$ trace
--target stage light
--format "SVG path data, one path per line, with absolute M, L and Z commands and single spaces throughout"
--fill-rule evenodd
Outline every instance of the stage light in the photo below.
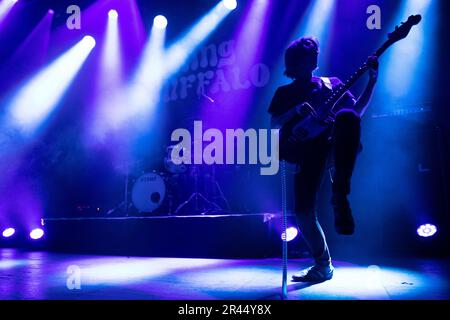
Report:
M 429 224 L 425 224 L 420 226 L 419 227 L 417 230 L 417 234 L 422 237 L 430 237 L 436 234 L 437 231 L 437 227 L 435 225 Z
M 267 0 L 254 0 L 249 2 L 242 10 L 245 14 L 241 19 L 239 26 L 234 32 L 233 38 L 235 42 L 233 45 L 234 55 L 240 58 L 235 61 L 234 66 L 235 70 L 240 70 L 240 74 L 253 74 L 256 69 L 258 74 L 257 78 L 262 79 L 266 78 L 268 82 L 270 77 L 264 77 L 263 72 L 258 66 L 263 59 L 263 55 L 268 35 L 268 15 L 271 11 L 271 2 Z M 246 88 L 246 90 L 238 90 L 232 95 L 225 93 L 221 94 L 219 93 L 215 94 L 215 99 L 220 100 L 223 105 L 233 105 L 235 101 L 240 101 L 241 108 L 228 117 L 224 117 L 216 113 L 212 114 L 209 106 L 212 101 L 207 98 L 203 99 L 205 107 L 200 109 L 203 113 L 202 117 L 208 118 L 211 124 L 217 128 L 238 127 L 245 126 L 245 122 L 250 115 L 249 108 L 254 105 L 253 101 L 255 94 L 256 86 L 254 87 Z M 218 85 L 221 80 L 218 76 L 209 88 L 213 88 Z
M 2 235 L 4 238 L 8 238 L 14 235 L 15 233 L 15 229 L 13 228 L 8 228 L 3 231 Z
M 44 233 L 44 231 L 40 228 L 35 228 L 37 229 L 33 229 L 30 233 L 30 238 L 34 240 L 37 240 L 43 237 Z
M 87 48 L 89 49 L 93 49 L 95 47 L 96 43 L 95 39 L 91 36 L 85 36 L 82 40 L 83 45 Z
M 232 10 L 236 9 L 237 5 L 237 1 L 235 0 L 223 0 L 222 2 L 225 7 L 226 8 L 230 10 Z
M 168 22 L 165 16 L 161 15 L 158 15 L 154 18 L 153 22 L 154 26 L 159 29 L 165 29 L 167 27 L 168 23 Z
M 165 62 L 164 53 L 164 48 L 167 20 L 162 16 L 155 17 L 150 36 L 144 50 L 132 81 L 127 91 L 127 96 L 129 103 L 127 110 L 121 109 L 115 112 L 109 117 L 114 117 L 116 124 L 132 118 L 144 119 L 146 121 L 151 119 L 161 94 L 161 88 L 163 83 Z M 148 126 L 151 123 L 147 122 Z
M 329 27 L 329 23 L 331 19 L 332 14 L 335 3 L 335 0 L 315 0 L 313 6 L 309 10 L 307 21 L 304 31 L 304 35 L 311 35 L 315 36 L 319 38 L 319 40 L 323 40 L 324 35 Z
M 34 133 L 50 115 L 56 107 L 78 72 L 91 51 L 95 47 L 96 43 L 94 38 L 90 36 L 86 36 L 67 52 L 36 75 L 22 87 L 14 97 L 8 108 L 9 123 L 18 129 L 25 135 L 29 135 Z
M 298 233 L 298 229 L 295 227 L 290 227 L 286 229 L 287 238 L 284 232 L 282 233 L 281 238 L 283 241 L 287 241 L 288 242 L 293 240 L 297 237 Z
M 118 17 L 118 12 L 116 10 L 112 9 L 108 12 L 108 17 L 111 19 L 117 19 Z
M 209 12 L 196 23 L 187 34 L 177 41 L 167 50 L 166 59 L 166 71 L 165 69 L 166 78 L 169 78 L 183 65 L 188 61 L 190 56 L 207 38 L 218 26 L 231 11 L 226 8 L 221 1 Z
M 95 138 L 97 141 L 101 141 L 105 138 L 105 134 L 112 128 L 116 127 L 116 119 L 117 115 L 123 112 L 123 106 L 127 103 L 123 98 L 122 75 L 123 77 L 121 46 L 118 21 L 111 12 L 118 12 L 111 10 L 109 14 L 109 18 L 107 22 L 106 35 L 102 48 L 102 54 L 98 76 L 97 87 L 97 93 L 95 96 L 96 104 L 95 114 L 90 126 L 90 136 Z
M 383 104 L 391 109 L 383 110 L 391 112 L 393 108 L 398 108 L 398 105 L 416 104 L 422 99 L 428 95 L 431 85 L 421 80 L 428 77 L 436 66 L 434 56 L 438 42 L 434 33 L 436 17 L 438 14 L 438 8 L 437 1 L 427 0 L 403 0 L 398 13 L 388 30 L 393 30 L 394 26 L 407 19 L 409 15 L 416 14 L 422 14 L 422 22 L 412 29 L 408 37 L 395 44 L 386 54 L 384 58 L 385 62 L 380 64 L 380 74 L 382 78 L 380 83 L 383 90 L 380 90 L 380 99 L 383 99 Z
M 314 36 L 319 40 L 320 46 L 319 65 L 322 72 L 326 72 L 327 67 L 329 50 L 327 49 L 331 27 L 332 18 L 336 8 L 336 0 L 312 0 L 309 4 L 300 23 L 296 28 L 290 39 L 298 38 L 304 36 Z M 278 67 L 277 67 L 280 71 L 285 69 L 281 61 Z
M 0 22 L 4 19 L 11 10 L 14 5 L 14 4 L 18 2 L 18 0 L 2 0 L 4 1 L 0 1 Z
M 54 15 L 54 12 L 50 9 L 34 27 L 31 33 L 29 33 L 25 39 L 15 51 L 8 62 L 9 63 L 4 63 L 3 74 L 11 74 L 12 76 L 10 83 L 4 84 L 3 87 L 7 93 L 11 88 L 17 88 L 20 83 L 32 75 L 44 65 L 47 56 L 50 39 L 51 27 Z
M 203 42 L 230 12 L 219 2 L 216 6 L 207 13 L 183 36 L 170 46 L 164 55 L 165 28 L 167 24 L 167 19 L 162 16 L 155 17 L 150 37 L 128 91 L 127 97 L 130 103 L 128 109 L 120 111 L 122 114 L 117 117 L 121 121 L 131 117 L 138 115 L 147 122 L 147 129 L 152 120 L 161 96 L 161 91 L 163 83 L 171 77 L 188 61 L 189 57 Z

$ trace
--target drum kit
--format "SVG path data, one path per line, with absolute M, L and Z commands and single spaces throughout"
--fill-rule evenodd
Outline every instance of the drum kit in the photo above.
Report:
M 108 211 L 107 214 L 141 215 L 175 215 L 198 214 L 203 215 L 212 213 L 217 214 L 230 212 L 231 209 L 228 201 L 223 192 L 221 187 L 216 178 L 216 167 L 213 165 L 195 165 L 175 164 L 171 159 L 172 150 L 177 147 L 172 145 L 166 147 L 163 165 L 163 170 L 154 170 L 151 172 L 143 172 L 135 178 L 130 175 L 128 169 L 125 175 L 124 201 L 115 208 Z M 129 185 L 132 185 L 131 192 L 127 189 Z M 131 201 L 129 199 L 131 194 Z

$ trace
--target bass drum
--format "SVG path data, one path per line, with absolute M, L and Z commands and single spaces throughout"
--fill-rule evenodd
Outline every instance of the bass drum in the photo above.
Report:
M 154 211 L 158 209 L 161 205 L 164 200 L 166 192 L 166 188 L 165 183 L 162 177 L 155 173 L 148 173 L 139 177 L 135 183 L 133 187 L 132 194 L 132 199 L 133 205 L 137 208 L 139 212 L 144 213 L 149 213 Z

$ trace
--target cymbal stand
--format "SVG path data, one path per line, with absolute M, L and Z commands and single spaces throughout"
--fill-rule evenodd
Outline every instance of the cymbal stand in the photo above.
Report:
M 219 205 L 214 202 L 207 199 L 204 195 L 199 192 L 199 184 L 198 180 L 199 176 L 199 170 L 197 166 L 193 166 L 194 172 L 193 171 L 194 183 L 194 191 L 186 201 L 180 204 L 177 208 L 174 213 L 177 214 L 182 209 L 188 205 L 192 202 L 194 203 L 194 211 L 199 212 L 200 210 L 199 205 L 199 201 L 203 201 L 203 203 L 208 205 L 211 207 L 205 210 L 205 205 L 202 210 L 201 215 L 204 215 L 212 210 L 223 211 Z

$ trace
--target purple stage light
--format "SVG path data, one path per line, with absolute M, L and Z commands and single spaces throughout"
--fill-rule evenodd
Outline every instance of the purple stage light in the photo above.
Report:
M 8 228 L 3 231 L 2 235 L 4 238 L 8 238 L 14 235 L 15 233 L 15 229 L 13 228 Z
M 419 228 L 417 230 L 417 234 L 422 237 L 430 237 L 437 233 L 437 228 L 435 225 L 431 224 L 426 224 L 419 226 Z
M 8 107 L 8 119 L 11 125 L 21 131 L 22 134 L 31 136 L 52 113 L 69 87 L 78 72 L 81 68 L 84 62 L 95 45 L 95 39 L 90 36 L 85 36 L 82 40 L 61 56 L 38 73 L 28 81 L 19 89 Z
M 34 240 L 37 240 L 43 237 L 44 233 L 44 231 L 40 228 L 35 228 L 37 229 L 33 229 L 30 233 L 30 238 Z
M 173 43 L 166 51 L 164 62 L 165 70 L 164 69 L 165 79 L 169 78 L 175 73 L 189 60 L 190 56 L 220 24 L 231 11 L 226 8 L 223 2 L 219 2 L 219 3 L 194 24 L 190 30 L 182 37 Z
M 0 22 L 6 17 L 11 10 L 13 6 L 17 3 L 18 0 L 4 0 L 0 1 Z
M 281 239 L 288 242 L 293 240 L 297 237 L 298 233 L 298 229 L 295 227 L 290 227 L 286 229 L 286 233 L 287 235 L 286 237 L 284 231 L 281 236 Z
M 116 10 L 112 9 L 108 12 L 108 15 L 111 20 L 112 19 L 117 19 L 118 17 L 118 12 Z
M 162 15 L 157 15 L 154 19 L 153 24 L 154 22 L 155 27 L 159 29 L 165 29 L 167 26 L 168 22 L 166 18 Z
M 148 41 L 142 53 L 139 64 L 134 75 L 130 85 L 127 89 L 126 95 L 128 107 L 124 109 L 123 107 L 117 108 L 117 112 L 111 113 L 108 107 L 107 112 L 112 115 L 109 117 L 116 128 L 124 124 L 132 118 L 137 119 L 141 119 L 146 118 L 145 125 L 147 128 L 153 120 L 155 110 L 161 95 L 162 86 L 165 78 L 169 73 L 168 66 L 170 62 L 169 58 L 164 57 L 164 48 L 166 29 L 168 23 L 166 17 L 159 15 L 154 18 L 153 23 Z
M 237 1 L 235 0 L 223 0 L 222 2 L 225 7 L 230 10 L 232 10 L 236 9 L 237 5 Z
M 256 79 L 261 80 L 262 87 L 266 84 L 265 81 L 269 81 L 268 73 L 258 66 L 263 59 L 264 50 L 268 37 L 268 22 L 271 6 L 275 5 L 268 0 L 253 0 L 240 9 L 243 14 L 242 18 L 234 32 L 233 38 L 235 42 L 233 49 L 235 56 L 240 57 L 234 62 L 234 67 L 240 70 L 242 75 L 245 74 L 249 75 L 257 73 L 257 77 L 250 76 L 249 79 Z M 211 102 L 207 99 L 203 99 L 205 107 L 201 107 L 202 113 L 202 118 L 208 119 L 212 126 L 221 129 L 246 126 L 246 120 L 252 114 L 249 110 L 250 106 L 254 105 L 255 90 L 257 87 L 252 85 L 248 80 L 243 80 L 242 84 L 245 90 L 236 90 L 232 96 L 227 92 L 215 94 L 215 100 L 220 101 L 224 105 L 233 105 L 235 101 L 239 101 L 242 107 L 236 110 L 229 116 L 225 117 L 221 114 L 214 111 L 210 107 Z M 217 76 L 209 88 L 220 87 L 220 79 Z M 230 13 L 233 12 L 225 8 L 224 11 Z
M 102 49 L 102 54 L 98 76 L 97 94 L 95 96 L 95 105 L 97 105 L 90 127 L 90 135 L 94 137 L 97 141 L 102 141 L 105 137 L 106 132 L 114 128 L 118 128 L 118 119 L 123 111 L 123 107 L 126 103 L 124 98 L 123 89 L 123 62 L 121 50 L 121 41 L 119 31 L 119 27 L 116 10 L 109 10 L 109 18 L 107 22 L 106 35 L 104 39 Z

